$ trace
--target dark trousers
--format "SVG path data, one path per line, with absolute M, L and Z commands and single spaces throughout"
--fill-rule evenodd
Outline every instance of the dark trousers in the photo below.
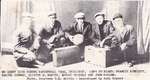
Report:
M 17 58 L 16 62 L 19 67 L 23 67 L 36 68 L 34 65 L 36 64 L 35 61 L 36 60 L 30 61 L 24 61 L 24 59 L 22 57 L 18 59 Z

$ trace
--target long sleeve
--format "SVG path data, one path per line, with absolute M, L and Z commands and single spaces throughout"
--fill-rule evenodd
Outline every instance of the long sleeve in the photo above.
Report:
M 108 22 L 109 32 L 108 36 L 109 35 L 112 34 L 114 32 L 115 28 L 113 26 L 112 22 Z
M 65 36 L 67 38 L 69 38 L 70 35 L 73 35 L 75 30 L 74 29 L 76 23 L 74 23 L 69 26 L 64 30 Z
M 57 28 L 57 33 L 55 34 L 56 38 L 61 38 L 59 37 L 64 36 L 64 31 L 63 30 L 60 22 L 58 22 L 56 23 L 58 27 Z
M 134 30 L 133 26 L 127 25 L 127 28 L 129 32 L 128 38 L 129 37 L 127 41 L 125 42 L 127 46 L 131 46 L 135 44 L 136 42 L 135 33 L 134 35 Z
M 92 29 L 92 41 L 95 43 L 97 43 L 101 41 L 100 33 L 99 35 L 96 34 L 100 31 L 96 28 L 98 26 L 93 26 Z
M 18 28 L 17 30 L 15 30 L 12 37 L 13 41 L 12 44 L 13 42 L 13 47 L 14 47 L 18 44 L 18 40 L 19 30 Z
M 89 27 L 87 31 L 88 35 L 88 41 L 89 41 L 93 43 L 93 39 L 94 33 L 93 34 L 92 24 L 89 24 Z

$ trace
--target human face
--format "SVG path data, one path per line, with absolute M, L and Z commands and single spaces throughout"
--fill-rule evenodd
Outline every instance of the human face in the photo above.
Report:
M 78 24 L 82 24 L 84 22 L 84 18 L 77 18 L 76 20 Z
M 25 30 L 21 31 L 20 37 L 20 41 L 23 42 L 27 42 L 28 41 L 30 36 L 31 36 L 32 33 L 31 33 L 30 29 L 23 29 Z
M 117 19 L 113 20 L 113 24 L 116 29 L 119 29 L 123 27 L 124 26 L 123 19 L 121 18 L 115 18 Z
M 97 16 L 95 19 L 98 24 L 101 25 L 103 23 L 104 19 L 104 17 L 102 16 Z
M 49 16 L 49 19 L 50 23 L 54 24 L 55 20 L 56 20 L 56 16 L 54 14 L 53 16 Z

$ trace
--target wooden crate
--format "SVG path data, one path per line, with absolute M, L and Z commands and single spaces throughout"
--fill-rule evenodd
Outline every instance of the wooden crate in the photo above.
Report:
M 52 52 L 53 58 L 53 65 L 57 67 L 61 66 L 75 63 L 83 61 L 82 56 L 83 58 L 83 54 L 79 46 L 70 46 L 68 47 L 57 48 Z
M 93 64 L 98 65 L 102 67 L 107 67 L 112 65 L 115 64 L 115 59 L 117 62 L 117 57 L 114 57 L 115 53 L 114 55 L 111 50 L 103 48 L 99 48 L 91 46 L 86 46 L 85 49 L 84 58 L 85 56 L 85 62 Z

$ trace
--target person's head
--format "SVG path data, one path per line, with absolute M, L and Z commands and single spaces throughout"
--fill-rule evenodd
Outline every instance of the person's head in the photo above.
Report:
M 85 18 L 85 14 L 81 12 L 79 12 L 75 14 L 74 17 L 77 23 L 79 23 L 79 24 L 84 22 Z
M 113 19 L 113 23 L 114 27 L 119 28 L 123 27 L 124 26 L 123 17 L 120 13 L 118 13 L 114 15 Z
M 23 13 L 22 16 L 22 24 L 25 25 L 31 25 L 32 19 L 33 17 L 31 13 Z
M 51 23 L 54 23 L 57 17 L 56 12 L 52 11 L 50 13 L 49 11 L 48 18 Z
M 30 36 L 31 36 L 32 33 L 31 32 L 29 29 L 24 29 L 20 32 L 19 37 L 19 41 L 22 42 L 27 42 L 28 41 Z
M 97 13 L 96 13 L 94 17 L 95 17 L 96 22 L 100 25 L 103 23 L 105 15 L 103 12 L 99 12 Z

